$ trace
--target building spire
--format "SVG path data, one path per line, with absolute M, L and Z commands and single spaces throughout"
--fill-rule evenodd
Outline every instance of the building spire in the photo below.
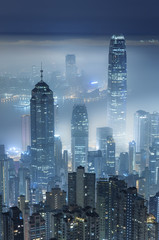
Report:
M 40 69 L 41 75 L 41 82 L 43 82 L 43 72 L 42 65 L 42 61 L 41 64 L 41 71 Z

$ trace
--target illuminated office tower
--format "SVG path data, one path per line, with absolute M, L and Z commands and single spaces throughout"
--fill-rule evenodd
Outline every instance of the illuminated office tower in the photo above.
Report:
M 76 59 L 75 55 L 71 54 L 67 54 L 69 55 L 66 55 L 65 61 L 66 67 L 66 80 L 67 84 L 71 87 L 76 84 L 77 70 L 76 63 Z
M 141 152 L 141 150 L 145 150 L 147 153 L 149 149 L 149 113 L 142 110 L 140 110 L 136 112 L 134 116 L 134 136 L 136 144 L 136 152 Z
M 30 146 L 31 142 L 30 129 L 30 115 L 22 115 L 21 120 L 21 128 L 22 144 L 22 151 L 26 151 L 27 150 L 27 146 Z
M 129 142 L 129 173 L 133 173 L 133 172 L 135 169 L 135 165 L 136 159 L 135 161 L 136 157 L 136 145 L 135 141 L 131 141 L 133 142 Z
M 45 190 L 47 186 L 48 182 L 48 178 L 54 176 L 54 104 L 53 93 L 50 89 L 48 85 L 43 81 L 43 70 L 41 70 L 41 80 L 37 83 L 32 91 L 32 95 L 30 103 L 31 127 L 31 146 L 32 168 L 32 181 L 38 183 L 41 188 Z
M 109 53 L 108 77 L 108 97 L 107 108 L 108 126 L 112 127 L 113 129 L 113 135 L 116 143 L 117 149 L 117 153 L 119 153 L 125 150 L 126 125 L 126 114 L 127 92 L 127 64 L 126 49 L 125 40 L 124 36 L 121 35 L 117 36 L 113 35 L 110 40 Z
M 152 112 L 154 113 L 150 114 L 150 137 L 149 142 L 150 140 L 150 146 L 152 146 L 155 141 L 159 139 L 159 113 L 157 112 Z
M 0 194 L 2 194 L 3 200 L 3 206 L 7 207 L 6 208 L 6 210 L 9 206 L 9 159 L 8 159 L 6 154 L 5 153 L 5 149 L 4 145 L 0 145 Z
M 105 173 L 104 168 L 106 164 L 106 161 L 103 160 L 106 160 L 102 157 L 102 153 L 101 150 L 97 150 L 99 151 L 88 151 L 88 172 L 91 173 L 95 173 L 97 179 L 103 177 L 103 176 Z
M 106 173 L 109 175 L 115 175 L 116 171 L 115 173 L 116 168 L 115 155 L 115 143 L 113 138 L 111 137 L 107 137 L 106 146 L 107 147 L 106 152 Z
M 4 239 L 3 238 L 3 221 L 2 208 L 2 201 L 3 199 L 1 193 L 0 196 L 0 240 Z
M 60 136 L 55 136 L 54 139 L 54 153 L 55 169 L 55 176 L 61 177 L 60 176 L 61 172 L 61 168 L 62 170 L 64 163 L 63 165 L 62 150 L 62 144 Z
M 75 171 L 78 166 L 84 166 L 87 172 L 87 162 L 88 142 L 88 118 L 86 106 L 83 104 L 77 104 L 79 105 L 74 105 L 72 114 L 71 129 L 71 139 L 72 159 L 72 169 Z
M 107 137 L 113 136 L 113 129 L 109 127 L 100 127 L 96 129 L 96 146 L 97 150 L 101 150 L 103 155 L 104 158 L 106 154 L 106 147 Z

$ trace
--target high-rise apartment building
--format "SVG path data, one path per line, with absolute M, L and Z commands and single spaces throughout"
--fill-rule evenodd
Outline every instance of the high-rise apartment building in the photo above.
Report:
M 79 105 L 74 105 L 72 114 L 71 129 L 71 140 L 72 160 L 72 168 L 74 172 L 78 166 L 84 166 L 87 172 L 88 163 L 87 162 L 88 142 L 88 116 L 86 106 L 83 104 L 77 104 Z
M 123 151 L 125 151 L 125 147 L 126 125 L 126 113 L 127 91 L 127 61 L 126 50 L 125 39 L 123 35 L 121 35 L 117 36 L 113 35 L 110 40 L 109 53 L 108 77 L 108 99 L 107 110 L 108 126 L 112 127 L 113 129 L 113 134 L 117 147 L 117 153 L 119 153 Z
M 89 206 L 93 208 L 94 206 L 95 208 L 95 174 L 93 173 L 85 173 L 85 171 L 84 167 L 80 166 L 77 168 L 77 172 L 68 173 L 68 204 L 71 205 L 75 205 L 77 204 L 78 206 L 85 207 Z
M 107 179 L 100 179 L 97 183 L 97 213 L 99 214 L 100 222 L 100 240 L 106 239 L 110 240 L 115 239 L 129 239 L 127 240 L 136 239 L 146 239 L 146 227 L 147 209 L 145 205 L 145 200 L 137 195 L 137 191 L 136 188 L 127 188 L 126 184 L 123 180 L 119 180 L 114 177 Z
M 30 217 L 30 222 L 29 220 L 30 228 L 30 240 L 41 239 L 45 239 L 46 234 L 45 227 L 45 221 L 43 217 L 38 213 L 33 213 Z
M 64 211 L 58 212 L 53 214 L 52 219 L 53 225 L 52 230 L 53 228 L 52 235 L 53 238 L 50 239 L 54 239 L 63 240 L 61 239 L 70 240 L 85 240 L 83 239 L 90 240 L 99 240 L 99 217 L 95 210 L 91 208 L 83 208 L 76 206 L 76 207 L 68 209 Z
M 46 205 L 51 209 L 49 210 L 62 209 L 63 206 L 66 205 L 66 192 L 57 187 L 58 188 L 52 188 L 51 192 L 46 192 Z
M 122 190 L 126 189 L 126 185 L 124 181 L 119 180 L 116 178 L 110 178 L 109 180 L 107 179 L 102 179 L 97 182 L 97 203 L 96 208 L 100 218 L 100 240 L 105 239 L 117 239 L 116 230 L 117 230 L 117 226 L 119 223 L 119 211 L 118 206 L 119 200 L 117 196 L 118 196 L 120 190 Z
M 48 178 L 54 176 L 54 104 L 53 93 L 50 89 L 48 85 L 43 81 L 43 70 L 41 70 L 41 80 L 37 83 L 32 91 L 32 95 L 30 103 L 31 127 L 31 146 L 32 168 L 32 181 L 38 183 L 42 189 L 46 189 L 48 182 Z
M 24 240 L 24 229 L 23 222 L 22 213 L 19 209 L 19 208 L 15 206 L 16 207 L 11 207 L 8 212 L 3 213 L 3 239 L 6 240 Z

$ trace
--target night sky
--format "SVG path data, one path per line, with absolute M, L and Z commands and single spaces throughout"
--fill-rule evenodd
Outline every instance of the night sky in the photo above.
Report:
M 125 35 L 159 35 L 159 0 L 91 0 L 26 0 L 13 0 L 15 1 L 6 0 L 1 2 L 0 11 L 0 33 L 21 33 L 19 34 L 27 33 L 34 34 L 38 33 L 43 34 L 47 33 L 62 34 L 103 34 L 110 35 L 114 33 L 122 33 Z

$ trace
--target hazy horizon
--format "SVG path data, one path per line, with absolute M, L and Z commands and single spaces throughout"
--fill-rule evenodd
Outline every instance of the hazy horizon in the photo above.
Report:
M 44 75 L 44 81 L 46 72 L 56 71 L 54 70 L 61 71 L 63 75 L 65 71 L 65 54 L 76 54 L 76 64 L 79 70 L 85 72 L 91 81 L 98 81 L 100 86 L 107 85 L 108 58 L 109 42 L 111 36 L 72 36 L 39 35 L 0 35 L 0 76 L 4 75 L 6 72 L 13 74 L 24 73 L 29 75 L 31 73 L 32 65 L 40 66 L 41 62 L 43 62 Z M 158 92 L 159 86 L 159 36 L 142 36 L 126 37 L 125 35 L 127 48 L 127 59 L 128 79 L 127 77 L 128 91 L 127 118 L 128 139 L 133 140 L 132 132 L 133 128 L 133 116 L 134 112 L 140 109 L 151 112 L 155 111 L 159 111 L 159 96 Z M 94 112 L 94 106 L 89 105 L 88 110 L 88 114 L 90 125 L 89 143 L 91 147 L 95 145 L 95 137 L 96 127 L 103 126 L 106 124 L 106 114 L 105 109 L 106 103 L 103 102 L 101 106 L 97 106 L 99 117 Z M 64 148 L 70 148 L 70 130 L 71 108 L 67 106 L 68 109 L 64 109 L 61 105 L 62 117 L 66 112 L 65 122 L 60 119 L 60 133 Z M 20 126 L 13 130 L 14 134 L 10 133 L 8 128 L 4 128 L 3 120 L 1 115 L 0 120 L 4 133 L 0 136 L 0 143 L 10 146 L 15 142 L 17 146 L 20 146 Z M 3 134 L 5 134 L 5 138 L 3 138 Z

